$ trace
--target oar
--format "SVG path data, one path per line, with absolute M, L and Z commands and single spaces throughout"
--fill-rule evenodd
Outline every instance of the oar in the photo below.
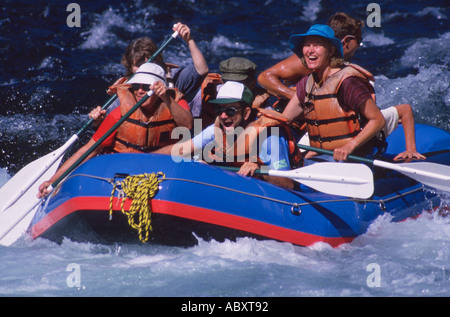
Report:
M 357 161 L 396 171 L 409 177 L 421 183 L 430 187 L 445 191 L 450 192 L 450 166 L 429 162 L 392 163 L 384 161 L 365 158 L 352 155 L 348 155 L 348 160 Z M 317 152 L 323 154 L 333 155 L 332 151 L 299 144 L 298 147 L 303 149 Z
M 27 202 L 21 199 L 16 203 L 2 213 L 0 215 L 0 245 L 10 245 L 18 239 L 24 232 L 28 228 L 29 222 L 25 228 L 19 224 L 23 221 L 31 221 L 34 214 L 42 200 L 36 197 L 37 189 L 32 198 L 31 194 Z M 132 114 L 154 93 L 151 90 L 143 97 L 125 114 L 92 146 L 73 164 L 55 181 L 49 187 L 50 195 L 58 184 L 80 164 L 110 135 Z
M 261 175 L 266 175 L 284 177 L 289 178 L 323 193 L 362 199 L 366 199 L 372 196 L 374 191 L 373 176 L 371 169 L 366 165 L 354 163 L 345 164 L 332 162 L 324 162 L 310 165 L 292 170 L 258 170 L 254 173 Z M 222 168 L 235 171 L 239 168 L 231 167 L 222 167 Z
M 12 205 L 37 183 L 39 184 L 48 179 L 48 175 L 53 175 L 56 171 L 65 153 L 91 125 L 94 121 L 94 119 L 90 118 L 79 131 L 74 134 L 65 144 L 56 150 L 30 163 L 24 167 L 17 173 L 5 184 L 0 189 L 0 209 L 0 213 L 4 211 Z M 168 46 L 170 42 L 178 36 L 178 32 L 174 32 L 153 55 L 149 58 L 147 62 L 151 62 Z M 117 95 L 113 95 L 102 107 L 103 110 L 107 109 L 117 98 Z M 32 189 L 35 194 L 37 191 L 37 187 Z

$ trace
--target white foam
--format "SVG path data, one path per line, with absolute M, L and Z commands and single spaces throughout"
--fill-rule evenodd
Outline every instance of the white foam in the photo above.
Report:
M 0 168 L 0 187 L 1 187 L 10 179 L 10 175 L 8 173 L 6 169 Z
M 450 64 L 450 32 L 448 32 L 443 34 L 436 38 L 430 39 L 425 38 L 419 39 L 412 45 L 406 49 L 404 54 L 400 60 L 401 65 L 407 67 L 417 67 L 421 65 L 425 65 L 434 63 L 439 64 Z
M 233 49 L 244 50 L 248 50 L 252 49 L 252 46 L 236 41 L 234 42 L 227 38 L 226 36 L 222 35 L 216 35 L 218 36 L 214 36 L 211 42 L 211 47 L 212 51 L 220 50 L 221 49 Z
M 374 46 L 376 47 L 390 45 L 396 43 L 392 39 L 388 37 L 383 32 L 381 33 L 372 33 L 364 34 L 363 41 L 363 45 L 366 46 Z

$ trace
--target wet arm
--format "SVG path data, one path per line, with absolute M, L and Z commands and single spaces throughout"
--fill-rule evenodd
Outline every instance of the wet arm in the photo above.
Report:
M 299 57 L 294 54 L 266 70 L 261 73 L 258 78 L 259 84 L 265 88 L 268 92 L 276 97 L 290 99 L 295 95 L 295 91 L 284 84 L 283 81 L 290 81 L 294 84 L 303 77 L 309 74 L 311 72 L 302 63 Z
M 60 177 L 92 147 L 96 142 L 92 139 L 91 139 L 73 155 L 68 159 L 65 162 L 56 172 L 50 179 L 39 186 L 39 190 L 38 195 L 39 198 L 43 197 L 49 194 L 48 187 L 54 183 Z M 102 148 L 99 146 L 89 155 L 87 157 L 83 162 L 84 162 L 97 155 L 101 152 Z
M 288 119 L 288 123 L 291 124 L 296 121 L 297 118 L 303 114 L 303 109 L 301 108 L 299 100 L 296 94 L 294 94 L 294 95 L 290 100 L 283 112 L 282 114 Z
M 403 104 L 395 106 L 397 110 L 401 121 L 403 126 L 405 137 L 406 147 L 406 151 L 399 154 L 393 160 L 403 160 L 410 161 L 413 159 L 426 159 L 426 157 L 417 152 L 415 138 L 415 131 L 414 118 L 412 110 L 410 104 Z

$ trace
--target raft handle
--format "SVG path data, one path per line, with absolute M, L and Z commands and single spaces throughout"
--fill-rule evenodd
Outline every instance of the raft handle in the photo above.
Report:
M 291 213 L 296 216 L 299 216 L 301 213 L 302 212 L 300 207 L 297 203 L 295 204 L 291 207 Z

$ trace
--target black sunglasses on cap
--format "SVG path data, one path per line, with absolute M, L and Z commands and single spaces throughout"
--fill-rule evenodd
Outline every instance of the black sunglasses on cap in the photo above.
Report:
M 244 108 L 238 108 L 238 109 L 234 107 L 220 107 L 222 108 L 215 109 L 215 113 L 217 117 L 223 113 L 224 113 L 229 117 L 233 117 L 239 111 L 243 109 Z
M 137 91 L 137 90 L 141 89 L 145 91 L 149 91 L 151 85 L 147 84 L 139 84 L 135 83 L 137 84 L 131 84 L 133 90 Z

